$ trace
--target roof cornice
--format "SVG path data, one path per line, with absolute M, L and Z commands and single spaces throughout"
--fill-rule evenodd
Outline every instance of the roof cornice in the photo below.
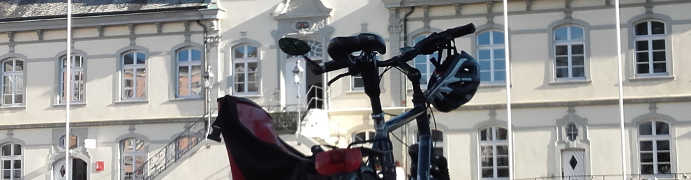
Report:
M 174 22 L 196 20 L 219 19 L 219 14 L 224 11 L 220 9 L 193 9 L 186 8 L 182 9 L 175 9 L 161 10 L 149 12 L 123 13 L 95 14 L 74 16 L 72 20 L 72 28 L 87 27 L 92 27 L 114 25 L 136 24 Z M 32 19 L 0 22 L 0 32 L 12 32 L 38 30 L 61 29 L 66 28 L 66 16 L 55 16 L 55 17 L 40 19 Z

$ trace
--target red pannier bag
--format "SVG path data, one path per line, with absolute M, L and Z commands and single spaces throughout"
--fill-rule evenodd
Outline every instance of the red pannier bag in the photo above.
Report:
M 350 149 L 338 149 L 317 153 L 315 160 L 315 167 L 318 173 L 322 175 L 328 176 L 352 172 L 356 170 L 360 167 L 362 160 L 362 154 L 360 148 L 354 148 Z

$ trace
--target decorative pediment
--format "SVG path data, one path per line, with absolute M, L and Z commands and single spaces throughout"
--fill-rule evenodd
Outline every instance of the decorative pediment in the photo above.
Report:
M 565 116 L 560 119 L 556 119 L 557 133 L 557 142 L 569 148 L 574 148 L 578 147 L 581 148 L 586 146 L 589 144 L 588 133 L 588 120 L 576 114 L 575 107 L 569 107 Z
M 325 7 L 321 0 L 284 0 L 276 6 L 274 10 L 273 15 L 276 19 L 286 19 L 305 18 L 328 17 L 332 9 Z

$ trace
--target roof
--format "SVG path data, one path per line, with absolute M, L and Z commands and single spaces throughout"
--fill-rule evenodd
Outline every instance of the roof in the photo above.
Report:
M 130 13 L 154 11 L 181 9 L 198 9 L 206 6 L 207 0 L 72 0 L 72 14 L 76 16 L 85 16 L 103 14 L 113 14 Z M 9 21 L 16 20 L 37 19 L 61 17 L 65 17 L 67 10 L 67 4 L 65 0 L 0 0 L 0 20 Z

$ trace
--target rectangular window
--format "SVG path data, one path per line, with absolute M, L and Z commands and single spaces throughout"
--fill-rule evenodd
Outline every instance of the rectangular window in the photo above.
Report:
M 70 83 L 71 97 L 71 103 L 84 103 L 85 91 L 85 87 L 86 83 L 85 74 L 86 69 L 84 65 L 84 60 L 82 56 L 71 56 L 71 73 L 67 75 L 67 58 L 64 56 L 60 58 L 59 72 L 58 75 L 59 76 L 58 85 L 58 93 L 57 104 L 64 104 L 66 100 L 66 91 L 65 87 L 68 85 L 65 83 Z
M 177 90 L 176 97 L 180 98 L 191 97 L 201 97 L 202 86 L 201 51 L 195 49 L 187 48 L 178 51 L 177 56 Z
M 477 42 L 476 46 L 478 50 L 477 54 L 478 62 L 480 65 L 480 76 L 481 82 L 486 83 L 503 83 L 506 78 L 505 67 L 506 69 L 505 62 L 504 37 L 503 32 L 495 31 L 487 31 L 480 33 L 477 37 Z
M 636 24 L 634 30 L 635 30 L 634 43 L 635 49 L 634 54 L 636 75 L 666 75 L 668 71 L 668 66 L 666 50 L 666 45 L 665 24 L 657 21 L 647 21 Z
M 134 51 L 130 51 L 122 56 L 121 73 L 121 99 L 123 100 L 142 99 L 146 98 L 147 73 L 146 75 L 146 60 L 147 58 L 145 54 L 140 52 Z
M 246 45 L 241 45 L 233 48 L 234 58 L 233 68 L 234 70 L 234 92 L 241 94 L 259 94 L 260 84 L 259 73 L 259 55 L 258 48 L 254 46 Z
M 669 124 L 661 121 L 650 121 L 641 123 L 638 128 L 639 136 L 639 153 L 640 173 L 646 175 L 661 175 L 674 173 L 672 171 L 672 159 L 669 132 Z
M 555 76 L 557 80 L 562 79 L 585 79 L 585 55 L 584 32 L 583 28 L 578 26 L 563 26 L 565 27 L 560 27 L 554 30 L 553 34 L 554 46 L 554 54 L 555 60 L 554 64 L 555 72 Z
M 22 162 L 23 158 L 22 153 L 22 145 L 18 144 L 7 143 L 1 145 L 0 162 L 1 169 L 0 173 L 3 180 L 18 180 L 22 178 Z
M 509 166 L 507 137 L 507 131 L 505 128 L 497 127 L 490 127 L 479 130 L 479 136 L 480 144 L 479 148 L 480 154 L 480 160 L 479 164 L 480 170 L 480 174 L 483 179 L 504 179 L 509 177 Z
M 20 105 L 24 103 L 24 78 L 23 80 L 24 72 L 24 61 L 14 58 L 8 58 L 0 61 L 0 106 L 11 106 Z

